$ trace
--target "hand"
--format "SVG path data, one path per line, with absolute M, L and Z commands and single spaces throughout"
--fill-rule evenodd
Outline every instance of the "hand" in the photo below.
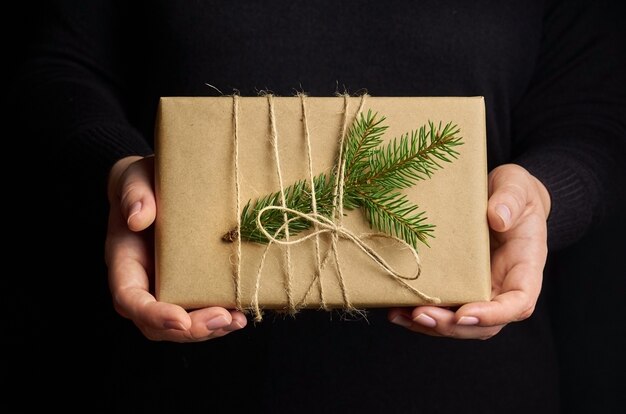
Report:
M 517 164 L 507 164 L 494 169 L 489 175 L 489 186 L 488 219 L 491 236 L 492 299 L 488 302 L 478 302 L 466 304 L 454 311 L 442 307 L 420 306 L 412 310 L 405 308 L 390 309 L 388 316 L 390 321 L 414 331 L 435 336 L 475 339 L 487 339 L 497 334 L 506 324 L 528 318 L 533 313 L 541 288 L 544 268 L 547 256 L 547 234 L 546 221 L 550 208 L 550 196 L 542 183 Z
M 108 266 L 109 284 L 115 308 L 119 314 L 132 320 L 147 338 L 154 340 L 164 340 L 180 342 L 201 341 L 223 336 L 246 325 L 247 319 L 240 311 L 231 311 L 218 307 L 204 308 L 188 313 L 181 306 L 157 301 L 149 291 L 149 281 L 153 267 L 153 249 L 151 233 L 147 230 L 155 220 L 156 206 L 153 190 L 153 158 L 127 157 L 117 162 L 113 167 L 110 174 L 108 191 L 110 204 L 110 210 L 105 252 L 105 259 Z

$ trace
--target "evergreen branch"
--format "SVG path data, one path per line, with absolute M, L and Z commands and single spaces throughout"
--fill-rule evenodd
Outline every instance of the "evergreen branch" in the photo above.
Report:
M 460 154 L 454 148 L 462 144 L 458 127 L 449 123 L 442 129 L 440 124 L 436 129 L 433 123 L 429 121 L 429 130 L 424 125 L 418 130 L 403 135 L 398 139 L 396 138 L 385 147 L 371 151 L 369 159 L 369 169 L 359 176 L 352 176 L 351 180 L 357 181 L 351 185 L 359 186 L 367 184 L 380 186 L 384 188 L 394 188 L 401 189 L 411 187 L 418 181 L 429 178 L 437 170 L 443 168 L 440 162 L 450 162 Z
M 266 237 L 257 226 L 256 220 L 259 212 L 269 206 L 281 206 L 281 192 L 275 192 L 254 201 L 250 200 L 244 207 L 241 214 L 241 236 L 244 240 L 261 243 L 269 242 Z M 310 184 L 308 180 L 300 180 L 293 185 L 285 188 L 286 207 L 307 214 L 312 213 L 312 201 Z M 319 214 L 329 217 L 332 213 L 334 177 L 328 177 L 323 173 L 313 179 L 316 191 L 317 209 Z M 275 234 L 284 223 L 284 212 L 277 210 L 269 210 L 263 214 L 262 219 L 266 230 L 271 234 Z M 289 229 L 290 235 L 294 235 L 311 227 L 311 223 L 307 220 L 300 218 L 290 222 Z M 229 233 L 223 237 L 227 239 L 234 237 Z M 295 217 L 288 213 L 288 218 Z M 279 234 L 278 238 L 285 237 Z
M 377 113 L 372 114 L 372 110 L 368 110 L 366 117 L 361 113 L 350 128 L 344 143 L 345 159 L 345 178 L 347 182 L 350 175 L 359 174 L 363 169 L 367 167 L 367 160 L 371 151 L 381 144 L 384 132 L 388 127 L 380 124 L 385 120 L 385 116 L 376 120 Z
M 424 212 L 418 211 L 418 206 L 413 204 L 397 190 L 410 187 L 418 181 L 428 178 L 436 171 L 443 168 L 441 162 L 452 162 L 459 154 L 454 147 L 462 145 L 459 128 L 451 122 L 442 127 L 440 122 L 437 127 L 431 122 L 415 131 L 405 134 L 382 147 L 382 136 L 387 127 L 383 125 L 384 117 L 379 118 L 369 110 L 366 116 L 361 114 L 350 128 L 344 142 L 345 166 L 344 195 L 343 200 L 344 208 L 349 210 L 362 208 L 372 228 L 400 237 L 415 248 L 418 240 L 428 246 L 427 237 L 433 237 L 434 225 L 425 223 Z M 243 240 L 267 244 L 267 239 L 257 226 L 257 213 L 269 206 L 281 206 L 281 192 L 275 192 L 254 201 L 250 200 L 242 210 L 240 234 Z M 332 174 L 319 174 L 314 180 L 318 213 L 330 219 L 333 211 L 333 193 L 337 165 Z M 301 180 L 285 189 L 286 207 L 307 214 L 312 213 L 312 202 L 311 189 L 308 180 Z M 262 220 L 265 228 L 270 234 L 275 234 L 285 223 L 284 211 L 270 210 L 263 214 Z M 290 234 L 294 235 L 313 226 L 311 221 L 287 213 L 287 219 L 295 219 L 289 223 Z M 232 242 L 236 240 L 238 229 L 233 229 L 224 235 L 223 240 Z M 284 238 L 284 234 L 276 234 L 277 238 Z
M 381 190 L 375 193 L 363 192 L 359 192 L 359 197 L 362 201 L 366 217 L 372 228 L 393 235 L 402 239 L 415 248 L 418 240 L 428 246 L 427 237 L 433 237 L 432 233 L 435 226 L 425 223 L 426 218 L 423 211 L 417 211 L 418 206 L 413 204 L 407 199 L 406 195 L 390 190 Z

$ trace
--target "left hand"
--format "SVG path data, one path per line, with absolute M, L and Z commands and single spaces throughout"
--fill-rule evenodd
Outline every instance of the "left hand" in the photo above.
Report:
M 494 169 L 489 175 L 489 186 L 488 219 L 491 236 L 491 263 L 492 301 L 468 303 L 454 311 L 443 307 L 419 306 L 413 309 L 405 308 L 391 308 L 388 315 L 390 321 L 413 331 L 430 335 L 469 339 L 488 339 L 500 332 L 508 323 L 527 319 L 533 312 L 540 292 L 547 255 L 547 229 L 546 222 L 550 207 L 549 193 L 541 182 L 519 165 L 507 164 Z
M 152 282 L 154 263 L 153 241 L 149 230 L 155 219 L 157 208 L 153 189 L 154 175 L 153 157 L 124 157 L 113 165 L 109 178 L 109 191 L 110 208 L 105 251 L 105 258 L 108 268 L 109 284 L 115 309 L 122 316 L 132 320 L 146 338 L 156 341 L 195 342 L 204 341 L 221 337 L 245 327 L 247 323 L 246 317 L 242 312 L 214 306 L 194 310 L 190 312 L 175 304 L 157 301 L 150 289 Z

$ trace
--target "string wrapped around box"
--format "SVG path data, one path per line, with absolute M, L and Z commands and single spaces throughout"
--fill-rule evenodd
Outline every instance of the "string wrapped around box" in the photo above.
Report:
M 242 310 L 252 310 L 256 321 L 262 321 L 262 311 L 259 304 L 259 295 L 261 280 L 267 254 L 273 243 L 284 247 L 284 260 L 282 268 L 287 299 L 287 309 L 292 315 L 305 305 L 313 286 L 317 283 L 321 308 L 328 310 L 325 298 L 321 272 L 331 258 L 335 264 L 335 273 L 340 287 L 344 309 L 351 311 L 355 310 L 350 299 L 349 291 L 343 276 L 338 245 L 340 237 L 352 243 L 378 266 L 382 272 L 427 303 L 436 304 L 441 302 L 439 298 L 427 295 L 406 282 L 408 280 L 416 280 L 421 275 L 421 263 L 416 249 L 400 238 L 385 233 L 369 233 L 358 236 L 343 225 L 344 207 L 344 184 L 345 172 L 344 143 L 347 132 L 349 107 L 348 95 L 343 95 L 343 120 L 338 141 L 338 158 L 334 183 L 331 219 L 318 213 L 312 162 L 310 130 L 308 125 L 306 95 L 298 94 L 301 104 L 303 132 L 307 153 L 308 170 L 311 189 L 311 213 L 306 213 L 287 207 L 278 146 L 279 135 L 277 130 L 273 95 L 267 94 L 267 98 L 270 129 L 269 133 L 280 191 L 280 206 L 266 206 L 257 213 L 256 222 L 258 229 L 264 234 L 268 241 L 261 257 L 255 279 L 254 291 L 251 304 L 247 307 L 242 303 L 241 282 L 242 242 L 241 231 L 236 231 L 235 244 L 236 253 L 233 274 L 236 308 Z M 315 241 L 315 275 L 304 296 L 300 301 L 296 301 L 292 292 L 292 277 L 291 246 L 297 245 L 311 239 Z M 416 271 L 408 276 L 402 275 L 369 245 L 364 241 L 373 238 L 384 238 L 392 240 L 411 253 L 416 265 Z M 239 96 L 232 96 L 233 150 L 237 221 L 237 229 L 241 229 L 241 205 L 239 159 Z M 272 210 L 283 212 L 283 224 L 273 234 L 264 227 L 263 215 Z M 307 235 L 291 238 L 289 228 L 291 222 L 303 219 L 311 222 L 314 230 Z M 329 234 L 331 238 L 331 247 L 321 259 L 320 236 L 324 234 Z M 362 113 L 367 94 L 361 96 L 356 118 Z M 284 238 L 278 237 L 282 233 Z

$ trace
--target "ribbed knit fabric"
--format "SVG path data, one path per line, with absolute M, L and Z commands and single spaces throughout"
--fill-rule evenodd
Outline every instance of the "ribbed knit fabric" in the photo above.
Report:
M 546 161 L 545 154 L 538 160 L 527 158 L 521 158 L 516 161 L 525 167 L 533 175 L 539 177 L 545 186 L 549 189 L 551 200 L 553 204 L 548 221 L 548 244 L 550 248 L 571 244 L 579 238 L 585 229 L 589 228 L 592 222 L 592 207 L 589 202 L 590 196 L 586 193 L 583 179 L 579 176 L 580 170 L 567 159 L 563 159 L 558 153 L 553 153 L 552 159 Z
M 79 128 L 72 134 L 68 136 L 66 144 L 69 151 L 73 151 L 73 156 L 89 157 L 88 161 L 94 169 L 98 168 L 105 172 L 110 169 L 111 165 L 120 159 L 127 156 L 136 155 L 146 156 L 152 154 L 153 150 L 138 131 L 127 124 L 110 124 L 103 122 L 94 125 L 86 126 Z M 78 148 L 89 148 L 90 152 L 78 151 Z

